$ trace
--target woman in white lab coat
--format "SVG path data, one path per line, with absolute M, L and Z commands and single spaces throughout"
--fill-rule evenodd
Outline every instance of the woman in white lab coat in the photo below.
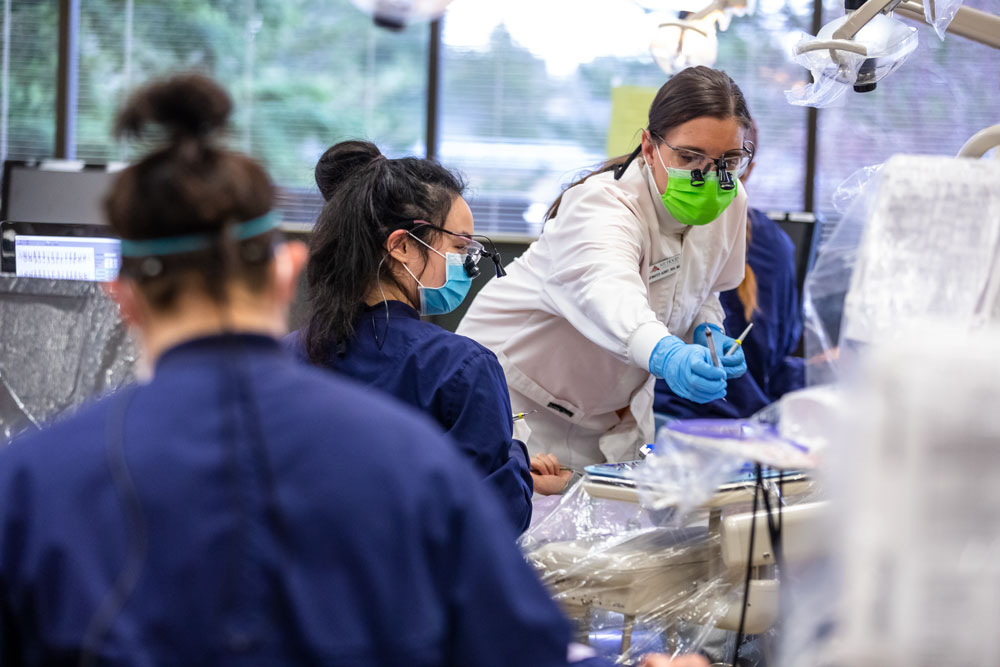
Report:
M 725 396 L 726 382 L 747 370 L 741 349 L 722 333 L 723 313 L 717 293 L 740 285 L 745 265 L 747 197 L 737 178 L 752 156 L 753 146 L 744 140 L 752 119 L 741 91 L 727 74 L 707 67 L 693 67 L 674 75 L 656 94 L 639 146 L 629 155 L 613 159 L 583 179 L 570 185 L 550 208 L 542 236 L 508 267 L 508 278 L 492 281 L 478 294 L 457 331 L 494 350 L 504 368 L 514 412 L 531 412 L 529 452 L 553 454 L 573 469 L 590 463 L 636 459 L 639 446 L 653 439 L 653 382 L 659 376 L 678 394 L 702 403 Z M 711 340 L 717 350 L 717 365 L 707 346 Z

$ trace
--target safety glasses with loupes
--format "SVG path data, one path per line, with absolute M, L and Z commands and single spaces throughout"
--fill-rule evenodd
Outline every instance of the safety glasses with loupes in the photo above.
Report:
M 695 186 L 704 185 L 704 174 L 709 172 L 714 167 L 718 174 L 718 182 L 721 190 L 732 190 L 735 186 L 733 174 L 739 179 L 752 160 L 755 152 L 754 142 L 745 141 L 742 148 L 728 153 L 717 158 L 712 157 L 691 149 L 674 147 L 657 135 L 653 135 L 664 145 L 673 151 L 681 163 L 682 168 L 691 170 L 691 184 Z
M 471 279 L 477 277 L 481 272 L 478 263 L 482 255 L 487 257 L 493 262 L 497 278 L 504 277 L 506 273 L 501 262 L 501 257 L 492 240 L 483 235 L 471 235 L 460 234 L 423 220 L 413 220 L 414 225 L 425 225 L 439 231 L 461 239 L 464 243 L 465 258 L 462 263 L 466 273 Z M 490 246 L 491 250 L 487 250 L 483 244 L 478 241 L 474 237 L 483 238 Z

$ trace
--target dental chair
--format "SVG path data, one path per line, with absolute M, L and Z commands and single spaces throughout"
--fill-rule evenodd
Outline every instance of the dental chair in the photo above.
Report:
M 678 623 L 761 635 L 775 625 L 779 615 L 779 574 L 775 566 L 778 557 L 768 529 L 768 513 L 760 502 L 756 514 L 752 510 L 756 486 L 747 482 L 725 484 L 687 520 L 677 525 L 671 508 L 649 512 L 648 522 L 641 518 L 641 489 L 628 480 L 610 480 L 587 474 L 574 491 L 578 524 L 595 523 L 596 531 L 581 530 L 575 539 L 543 541 L 535 547 L 528 539 L 526 554 L 569 617 L 579 622 L 579 641 L 586 643 L 594 610 L 615 612 L 623 616 L 620 651 L 624 656 L 631 649 L 633 628 L 638 624 L 661 629 L 671 651 L 676 651 Z M 815 555 L 813 532 L 822 521 L 827 510 L 827 502 L 815 499 L 812 482 L 805 475 L 795 474 L 778 484 L 765 485 L 774 502 L 781 502 L 780 529 L 784 563 L 800 561 Z M 596 519 L 588 511 L 602 505 L 617 510 Z M 750 570 L 749 583 L 745 579 L 749 560 Z M 770 519 L 777 521 L 776 510 Z

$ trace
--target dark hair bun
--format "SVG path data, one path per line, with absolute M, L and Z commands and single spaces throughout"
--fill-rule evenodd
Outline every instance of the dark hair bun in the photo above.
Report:
M 372 142 L 353 140 L 338 143 L 329 148 L 318 161 L 315 170 L 315 178 L 317 185 L 325 200 L 329 200 L 338 187 L 353 175 L 377 160 L 384 157 L 378 148 Z
M 153 82 L 142 87 L 133 93 L 118 115 L 115 126 L 115 137 L 127 136 L 138 137 L 143 135 L 149 125 L 159 125 L 174 140 L 188 138 L 204 139 L 225 126 L 232 110 L 232 102 L 228 94 L 221 86 L 205 76 L 197 74 L 184 74 Z

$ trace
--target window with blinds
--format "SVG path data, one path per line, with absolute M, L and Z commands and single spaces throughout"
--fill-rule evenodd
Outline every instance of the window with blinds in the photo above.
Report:
M 929 26 L 911 22 L 918 30 L 918 46 L 900 68 L 878 83 L 876 90 L 868 93 L 848 92 L 842 105 L 821 110 L 819 116 L 816 208 L 831 218 L 836 216 L 832 203 L 833 194 L 840 183 L 858 168 L 882 163 L 895 153 L 954 155 L 973 134 L 1000 121 L 1000 51 L 949 33 L 943 43 Z M 965 6 L 1000 15 L 1000 0 L 966 0 Z M 824 22 L 843 15 L 842 2 L 824 2 Z
M 787 103 L 784 91 L 809 80 L 809 72 L 791 61 L 788 50 L 796 35 L 810 30 L 813 7 L 811 0 L 758 0 L 756 13 L 743 17 L 734 17 L 726 31 L 718 33 L 719 53 L 715 67 L 726 71 L 737 83 L 743 92 L 758 128 L 758 135 L 754 170 L 746 182 L 750 205 L 759 209 L 789 212 L 805 211 L 805 180 L 808 132 L 808 111 Z
M 0 54 L 0 159 L 38 159 L 51 157 L 54 150 L 58 47 L 58 2 L 28 2 L 12 0 L 0 0 L 0 39 L 2 43 Z
M 605 160 L 613 88 L 624 85 L 660 87 L 668 77 L 654 62 L 648 49 L 657 18 L 632 0 L 530 2 L 521 0 L 486 5 L 476 0 L 454 0 L 445 17 L 440 155 L 443 162 L 464 171 L 470 181 L 472 206 L 478 229 L 529 236 L 539 233 L 544 212 L 566 182 Z M 719 55 L 716 67 L 727 71 L 744 91 L 760 129 L 759 165 L 749 186 L 754 206 L 799 211 L 804 205 L 806 111 L 787 104 L 782 92 L 808 75 L 787 59 L 785 48 L 791 31 L 808 29 L 813 4 L 807 1 L 781 2 L 748 17 L 734 18 L 728 30 L 719 34 Z M 633 138 L 638 146 L 639 125 Z
M 110 137 L 113 115 L 130 89 L 154 76 L 180 71 L 202 71 L 226 85 L 236 104 L 231 145 L 262 160 L 280 188 L 280 203 L 286 223 L 311 225 L 322 203 L 313 180 L 313 166 L 324 150 L 336 141 L 352 138 L 373 139 L 387 154 L 424 154 L 426 77 L 428 34 L 426 24 L 393 34 L 374 26 L 371 20 L 346 0 L 81 0 L 77 158 L 99 162 L 131 158 L 127 147 L 115 144 Z

